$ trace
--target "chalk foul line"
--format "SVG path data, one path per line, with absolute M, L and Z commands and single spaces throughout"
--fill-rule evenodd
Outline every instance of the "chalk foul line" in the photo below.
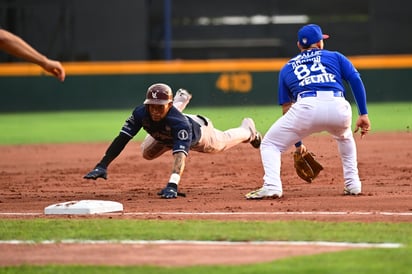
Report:
M 53 244 L 110 244 L 143 245 L 168 245 L 172 244 L 187 245 L 211 245 L 230 246 L 245 245 L 254 246 L 258 245 L 273 246 L 318 246 L 339 247 L 362 248 L 400 248 L 404 245 L 397 243 L 363 243 L 341 242 L 315 241 L 240 241 L 208 241 L 186 240 L 87 240 L 68 239 L 64 240 L 47 240 L 43 241 L 19 240 L 1 240 L 0 245 L 9 244 L 15 245 L 34 244 L 40 244 L 44 245 Z
M 203 216 L 207 216 L 222 215 L 231 216 L 240 215 L 245 216 L 252 215 L 250 216 L 263 215 L 326 215 L 330 216 L 335 215 L 370 215 L 393 216 L 412 216 L 412 212 L 384 212 L 378 211 L 370 212 L 366 212 L 334 211 L 290 211 L 286 212 L 128 212 L 106 213 L 101 214 L 108 215 L 132 215 L 136 216 L 167 215 L 180 215 Z M 44 212 L 0 212 L 0 216 L 35 216 L 44 215 Z

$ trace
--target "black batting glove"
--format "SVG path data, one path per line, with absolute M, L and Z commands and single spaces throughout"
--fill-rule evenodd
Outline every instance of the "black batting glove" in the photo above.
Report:
M 99 178 L 107 179 L 107 170 L 104 168 L 100 166 L 96 166 L 96 167 L 82 178 L 87 179 L 91 179 L 95 180 Z
M 157 194 L 161 196 L 161 198 L 169 199 L 173 198 L 177 198 L 178 195 L 177 186 L 178 188 L 177 184 L 173 183 L 168 183 L 167 186 Z

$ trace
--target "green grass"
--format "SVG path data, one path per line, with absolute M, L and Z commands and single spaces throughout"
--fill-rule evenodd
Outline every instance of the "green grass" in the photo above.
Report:
M 60 241 L 65 239 L 90 240 L 151 240 L 164 239 L 175 240 L 260 241 L 268 240 L 281 241 L 322 241 L 384 243 L 382 242 L 401 243 L 405 246 L 397 249 L 365 249 L 290 258 L 267 263 L 263 263 L 243 266 L 205 266 L 170 268 L 141 266 L 129 267 L 61 266 L 25 266 L 0 268 L 0 273 L 223 273 L 367 273 L 409 273 L 412 266 L 411 256 L 412 252 L 412 226 L 408 223 L 367 223 L 345 222 L 338 223 L 299 221 L 273 221 L 269 222 L 255 221 L 189 221 L 129 220 L 87 219 L 77 220 L 55 219 L 35 219 L 31 220 L 0 220 L 0 240 L 33 240 L 37 241 L 48 240 Z
M 37 241 L 48 240 L 60 241 L 65 239 L 96 240 L 153 240 L 162 239 L 177 240 L 181 239 L 186 240 L 248 241 L 255 240 L 293 240 L 312 241 L 367 242 L 374 243 L 391 242 L 404 243 L 408 245 L 412 244 L 412 226 L 408 223 L 397 223 L 393 224 L 381 223 L 336 223 L 303 221 L 281 222 L 275 222 L 249 221 L 245 222 L 237 221 L 226 222 L 222 221 L 165 221 L 151 220 L 147 221 L 135 220 L 112 220 L 102 219 L 80 220 L 50 219 L 16 220 L 0 220 L 0 240 L 8 240 L 12 239 Z
M 33 113 L 0 114 L 0 144 L 24 144 L 47 143 L 103 142 L 110 141 L 117 135 L 124 122 L 129 116 L 132 110 L 112 110 L 110 111 L 76 111 Z M 263 133 L 267 131 L 274 121 L 281 116 L 281 110 L 279 106 L 244 106 L 238 107 L 192 108 L 187 108 L 186 112 L 192 114 L 201 114 L 211 118 L 215 126 L 220 129 L 225 129 L 238 126 L 242 118 L 248 116 L 254 119 L 259 130 Z M 372 124 L 372 133 L 386 131 L 410 131 L 412 124 L 412 103 L 377 103 L 369 105 L 369 114 Z M 134 139 L 142 140 L 145 135 L 142 130 Z M 353 107 L 354 121 L 357 116 L 355 107 Z

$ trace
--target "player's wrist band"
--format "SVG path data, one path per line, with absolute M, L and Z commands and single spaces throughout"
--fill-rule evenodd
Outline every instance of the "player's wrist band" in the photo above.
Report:
M 180 175 L 176 173 L 172 173 L 169 180 L 169 183 L 176 183 L 174 184 L 178 185 L 180 180 Z
M 295 143 L 295 146 L 296 148 L 301 146 L 303 144 L 302 141 L 298 141 L 300 142 Z

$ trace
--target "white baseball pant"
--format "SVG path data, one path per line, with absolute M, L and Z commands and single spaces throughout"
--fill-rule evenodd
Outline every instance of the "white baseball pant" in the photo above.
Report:
M 313 133 L 325 131 L 329 132 L 337 142 L 339 153 L 342 161 L 344 182 L 345 186 L 350 189 L 355 188 L 361 188 L 361 182 L 359 178 L 357 164 L 357 155 L 356 144 L 351 130 L 352 116 L 351 104 L 343 97 L 335 97 L 333 92 L 325 91 L 318 91 L 316 97 L 312 97 L 298 98 L 297 102 L 293 104 L 289 110 L 273 124 L 264 137 L 261 144 L 261 155 L 264 171 L 264 182 L 263 187 L 279 191 L 283 191 L 280 175 L 281 163 L 281 153 L 286 151 L 289 147 Z

